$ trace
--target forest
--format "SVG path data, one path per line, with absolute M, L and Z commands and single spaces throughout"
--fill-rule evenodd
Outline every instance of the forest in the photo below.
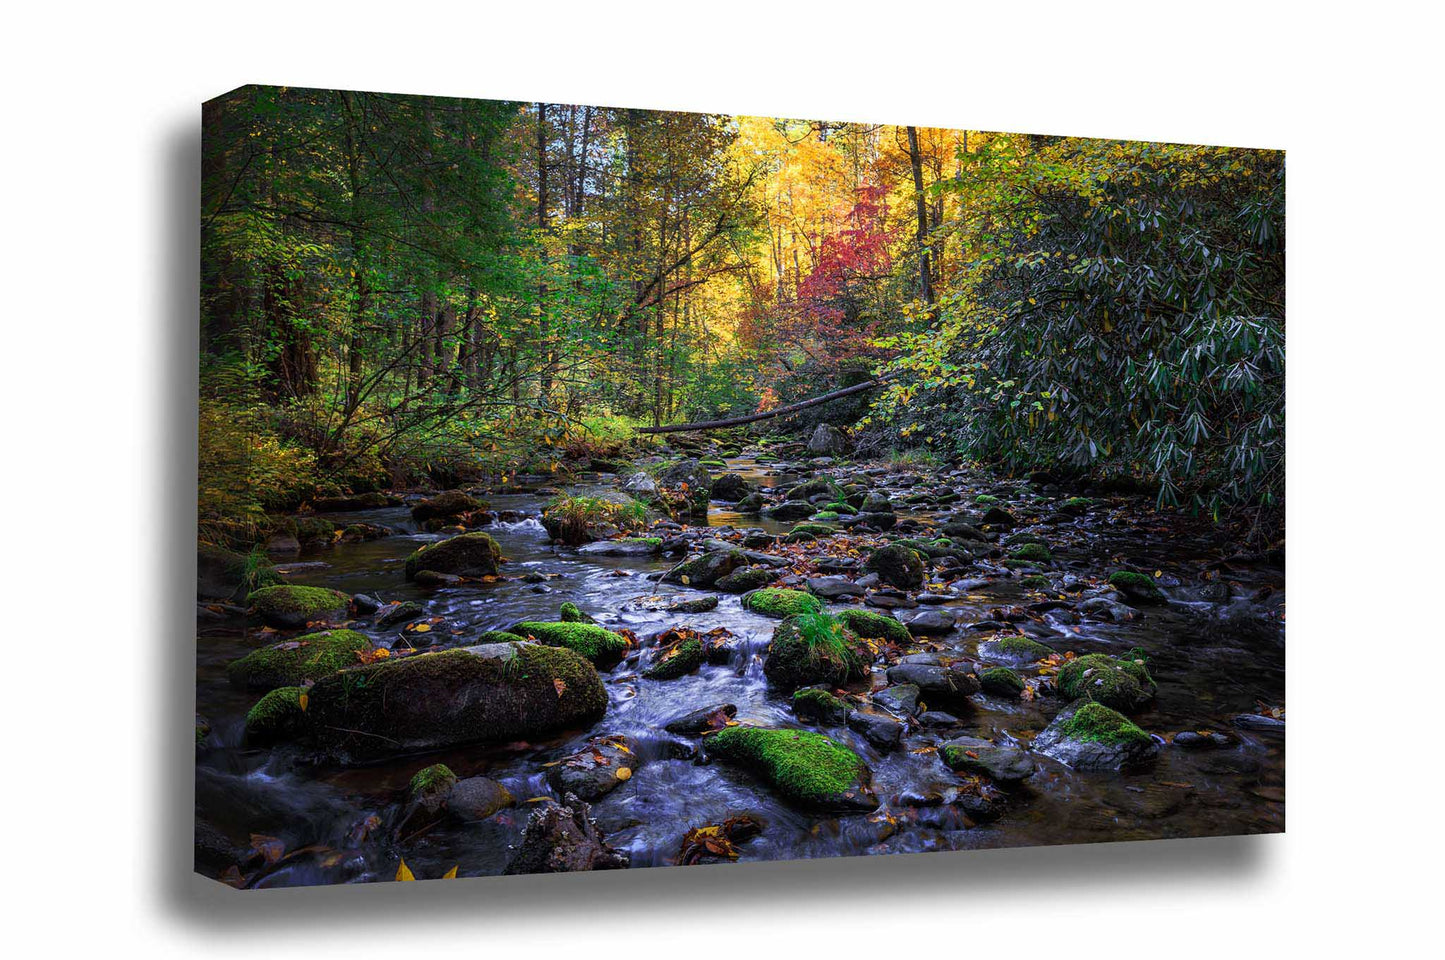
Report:
M 429 481 L 567 472 L 582 460 L 646 447 L 636 428 L 751 414 L 887 374 L 885 386 L 843 409 L 821 408 L 867 452 L 988 463 L 1017 474 L 1039 469 L 1112 479 L 1153 492 L 1159 505 L 1277 528 L 1283 495 L 1284 165 L 1281 152 L 1016 134 L 249 86 L 204 106 L 201 436 L 202 521 L 258 525 L 313 498 Z
M 195 853 L 197 871 L 243 889 L 1271 832 L 1284 830 L 1285 163 L 1282 151 L 892 125 L 254 86 L 206 102 L 202 112 Z

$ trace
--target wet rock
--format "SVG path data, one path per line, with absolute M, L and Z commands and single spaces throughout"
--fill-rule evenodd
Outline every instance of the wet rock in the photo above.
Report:
M 535 873 L 555 873 L 624 868 L 628 866 L 628 857 L 607 844 L 605 836 L 592 819 L 589 805 L 576 796 L 567 795 L 564 805 L 549 799 L 541 803 L 533 812 L 524 831 L 521 844 L 503 872 L 508 875 Z
M 573 794 L 589 802 L 594 802 L 627 781 L 641 764 L 636 754 L 637 742 L 627 736 L 615 735 L 590 739 L 582 749 L 565 757 L 548 769 L 547 778 L 553 789 L 562 795 Z
M 810 809 L 860 813 L 870 812 L 878 807 L 878 799 L 871 789 L 872 771 L 853 751 L 821 734 L 800 730 L 734 726 L 705 737 L 703 744 L 708 756 L 736 765 L 765 781 L 787 800 Z
M 735 508 L 739 513 L 746 514 L 758 514 L 763 507 L 764 503 L 763 496 L 759 493 L 755 492 L 747 495 L 741 499 L 736 503 Z
M 945 524 L 942 528 L 942 533 L 949 539 L 979 542 L 987 542 L 987 536 L 981 531 L 969 524 L 955 521 Z
M 381 492 L 371 492 L 362 494 L 317 498 L 311 502 L 311 508 L 318 513 L 330 513 L 380 509 L 400 502 L 398 498 Z
M 903 618 L 903 622 L 911 634 L 916 636 L 943 635 L 952 631 L 955 626 L 955 616 L 951 611 L 936 609 L 926 609 L 916 613 L 912 614 Z
M 522 621 L 507 628 L 505 632 L 551 646 L 564 647 L 580 654 L 594 664 L 604 669 L 615 665 L 626 653 L 629 647 L 627 638 L 594 623 L 558 621 L 553 622 L 533 621 Z
M 308 710 L 312 738 L 325 756 L 343 763 L 358 763 L 467 743 L 502 742 L 540 737 L 550 732 L 589 723 L 601 717 L 607 708 L 607 693 L 594 667 L 584 657 L 567 649 L 527 643 L 495 643 L 380 661 L 323 677 L 311 687 Z
M 250 592 L 266 587 L 278 585 L 284 582 L 266 557 L 261 553 L 244 554 L 206 543 L 199 543 L 197 550 L 197 597 L 203 599 L 241 600 Z
M 1137 606 L 1162 605 L 1167 603 L 1167 599 L 1153 579 L 1147 575 L 1132 571 L 1121 570 L 1111 573 L 1108 579 L 1109 584 L 1117 589 L 1129 603 Z
M 1036 764 L 1026 751 L 1019 747 L 1008 744 L 998 744 L 985 739 L 973 737 L 960 737 L 947 742 L 939 749 L 940 756 L 948 767 L 956 772 L 982 774 L 999 783 L 1013 783 L 1022 781 L 1032 776 L 1036 768 Z
M 1112 770 L 1144 763 L 1157 756 L 1158 746 L 1148 734 L 1121 714 L 1097 702 L 1081 700 L 1067 706 L 1032 743 L 1033 751 L 1081 770 Z
M 663 575 L 662 582 L 701 587 L 711 586 L 719 580 L 741 567 L 747 567 L 747 558 L 742 550 L 731 549 L 706 553 L 679 563 Z
M 663 550 L 663 539 L 655 537 L 639 537 L 616 540 L 604 540 L 585 544 L 577 548 L 577 554 L 588 556 L 638 557 L 650 557 L 660 555 Z
M 1261 732 L 1283 734 L 1285 729 L 1285 721 L 1271 716 L 1259 714 L 1242 714 L 1234 718 L 1235 725 L 1248 729 Z
M 643 472 L 637 472 L 627 477 L 621 485 L 620 489 L 624 492 L 637 499 L 648 500 L 656 496 L 658 492 L 657 483 L 647 474 Z
M 806 580 L 806 587 L 812 593 L 828 599 L 837 599 L 845 597 L 861 597 L 866 592 L 854 582 L 845 577 L 835 576 L 810 578 Z
M 413 506 L 411 511 L 413 519 L 420 523 L 431 521 L 462 521 L 468 514 L 485 509 L 485 504 L 460 491 L 450 490 L 425 500 Z
M 1223 733 L 1211 731 L 1182 731 L 1174 736 L 1171 741 L 1172 745 L 1189 750 L 1203 750 L 1216 749 L 1233 745 L 1237 740 Z
M 416 580 L 423 570 L 458 577 L 476 578 L 496 575 L 502 558 L 501 552 L 494 540 L 488 534 L 479 532 L 464 534 L 423 547 L 406 559 L 403 571 L 407 580 Z
M 847 702 L 822 688 L 811 687 L 795 691 L 792 698 L 792 707 L 795 714 L 801 721 L 833 725 L 843 724 L 852 708 Z
M 385 628 L 417 619 L 425 615 L 425 610 L 419 603 L 407 601 L 393 604 L 383 609 L 376 621 L 377 626 Z
M 979 655 L 987 660 L 1020 666 L 1030 664 L 1048 657 L 1056 653 L 1053 649 L 1037 641 L 1022 635 L 1008 635 L 991 639 L 979 645 Z
M 1014 515 L 1006 509 L 995 505 L 986 510 L 982 517 L 982 522 L 987 525 L 1002 526 L 1006 527 L 1011 526 L 1015 523 Z
M 918 720 L 923 726 L 935 728 L 953 727 L 959 725 L 962 721 L 953 715 L 944 711 L 930 710 L 922 713 L 918 716 Z
M 887 688 L 872 695 L 872 700 L 877 704 L 897 714 L 912 716 L 918 714 L 919 697 L 921 692 L 919 686 L 912 684 L 898 684 Z
M 711 496 L 715 499 L 727 502 L 734 502 L 742 500 L 754 491 L 753 486 L 744 478 L 735 473 L 727 473 L 717 479 L 713 484 Z
M 300 541 L 294 535 L 287 533 L 280 533 L 269 537 L 265 545 L 265 552 L 272 557 L 288 557 L 297 555 L 301 549 Z
M 656 680 L 672 680 L 686 675 L 698 669 L 705 660 L 702 639 L 692 630 L 669 629 L 659 637 L 660 645 L 649 667 L 643 674 L 645 678 Z
M 910 684 L 918 687 L 925 696 L 966 697 L 979 692 L 981 686 L 972 663 L 964 661 L 951 664 L 933 663 L 901 663 L 887 669 L 887 677 L 890 684 Z
M 895 749 L 900 745 L 905 726 L 894 717 L 886 712 L 868 707 L 863 707 L 849 712 L 846 721 L 848 728 L 861 735 L 871 744 L 884 751 Z
M 483 776 L 460 779 L 452 788 L 446 800 L 446 809 L 451 816 L 464 822 L 473 822 L 485 819 L 502 810 L 515 805 L 515 799 L 505 786 L 494 780 Z
M 350 598 L 347 594 L 326 588 L 291 585 L 278 585 L 254 591 L 247 596 L 247 602 L 267 625 L 280 629 L 302 629 L 310 622 L 342 619 L 348 611 Z
M 1006 667 L 995 667 L 983 671 L 979 676 L 983 691 L 992 695 L 1010 699 L 1017 699 L 1026 687 L 1025 682 L 1012 670 Z
M 770 682 L 785 689 L 822 683 L 832 686 L 841 686 L 851 679 L 861 679 L 866 674 L 871 655 L 861 640 L 841 622 L 824 614 L 785 618 L 775 629 L 764 665 L 764 672 Z
M 706 612 L 716 609 L 720 599 L 714 595 L 674 601 L 664 608 L 667 612 L 692 614 Z
M 277 687 L 297 685 L 316 680 L 358 663 L 357 654 L 372 650 L 372 644 L 366 636 L 351 630 L 333 630 L 310 634 L 255 650 L 227 665 L 227 677 L 231 684 L 251 690 L 270 690 Z
M 871 554 L 865 564 L 865 569 L 878 574 L 881 582 L 905 589 L 917 589 L 922 586 L 925 572 L 923 561 L 917 552 L 905 546 L 894 544 L 879 548 Z
M 1110 622 L 1121 623 L 1137 619 L 1140 615 L 1137 611 L 1130 607 L 1107 597 L 1094 597 L 1081 602 L 1078 609 L 1081 613 L 1094 619 Z
M 736 715 L 737 707 L 730 703 L 723 703 L 688 712 L 667 721 L 663 726 L 666 731 L 677 734 L 698 734 L 724 727 Z
M 1115 710 L 1126 713 L 1137 711 L 1153 699 L 1157 687 L 1144 664 L 1134 660 L 1114 658 L 1104 654 L 1090 654 L 1067 662 L 1059 669 L 1055 682 L 1060 695 L 1072 701 L 1082 698 L 1091 699 Z
M 351 596 L 351 606 L 358 615 L 372 615 L 382 608 L 383 604 L 380 600 L 370 595 L 357 593 Z
M 451 587 L 463 583 L 463 577 L 454 574 L 444 573 L 431 570 L 419 570 L 412 579 L 419 586 L 430 588 Z
M 690 515 L 698 517 L 706 517 L 712 488 L 712 479 L 708 469 L 696 460 L 688 459 L 675 464 L 664 471 L 658 479 L 658 489 L 675 501 L 683 504 Z
M 763 516 L 782 521 L 790 521 L 806 519 L 811 516 L 815 511 L 814 507 L 806 501 L 800 500 L 788 500 L 772 506 L 765 507 L 760 511 Z
M 760 567 L 748 567 L 734 572 L 717 580 L 714 585 L 716 589 L 729 593 L 748 593 L 767 586 L 777 578 L 777 574 L 771 569 Z
M 279 742 L 293 740 L 304 734 L 306 718 L 303 697 L 307 694 L 304 686 L 282 686 L 269 691 L 249 710 L 245 718 L 244 731 L 245 742 L 248 746 L 263 747 Z

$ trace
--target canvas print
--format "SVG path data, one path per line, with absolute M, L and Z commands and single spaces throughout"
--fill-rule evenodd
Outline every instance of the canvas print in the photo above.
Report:
M 1277 832 L 1284 830 L 1285 163 L 1282 151 L 888 124 L 248 85 L 203 105 L 194 868 L 237 889 L 423 880 Z

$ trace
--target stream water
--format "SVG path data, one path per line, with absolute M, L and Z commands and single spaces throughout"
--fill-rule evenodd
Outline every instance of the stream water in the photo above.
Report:
M 634 660 L 604 674 L 611 706 L 596 725 L 541 742 L 461 748 L 359 768 L 337 769 L 300 765 L 291 749 L 251 750 L 242 744 L 242 719 L 257 695 L 227 685 L 224 666 L 263 643 L 253 624 L 202 623 L 198 643 L 198 709 L 213 729 L 197 756 L 197 814 L 207 835 L 242 845 L 252 834 L 277 840 L 288 855 L 247 877 L 250 885 L 271 886 L 391 879 L 401 855 L 419 879 L 438 877 L 456 864 L 462 877 L 501 873 L 528 818 L 530 798 L 552 795 L 542 764 L 578 749 L 588 736 L 623 733 L 639 740 L 644 763 L 627 783 L 592 804 L 598 826 L 635 867 L 674 863 L 687 830 L 747 812 L 766 824 L 761 835 L 739 846 L 742 861 L 1282 831 L 1284 827 L 1284 739 L 1281 731 L 1239 727 L 1233 718 L 1284 701 L 1283 630 L 1260 627 L 1259 608 L 1283 602 L 1283 570 L 1236 562 L 1226 570 L 1238 601 L 1205 600 L 1201 572 L 1222 554 L 1212 532 L 1165 520 L 1123 500 L 1078 519 L 1039 526 L 1067 570 L 1097 576 L 1115 562 L 1158 569 L 1171 601 L 1130 622 L 1114 623 L 1044 614 L 1022 625 L 1027 633 L 1061 651 L 1121 653 L 1136 646 L 1147 650 L 1159 695 L 1135 721 L 1156 736 L 1205 729 L 1227 732 L 1234 742 L 1221 749 L 1194 751 L 1166 746 L 1149 767 L 1126 773 L 1082 773 L 1046 759 L 997 822 L 974 824 L 954 805 L 919 800 L 930 792 L 947 798 L 960 782 L 927 747 L 962 733 L 1027 742 L 1062 706 L 1056 698 L 1010 701 L 980 693 L 958 729 L 911 731 L 902 749 L 883 753 L 846 727 L 824 730 L 868 761 L 882 807 L 872 815 L 843 817 L 803 812 L 779 801 L 763 784 L 728 766 L 670 758 L 665 722 L 700 707 L 731 702 L 740 721 L 798 727 L 787 697 L 766 685 L 761 666 L 776 621 L 744 610 L 737 596 L 722 594 L 716 610 L 694 614 L 652 613 L 634 604 L 639 597 L 707 595 L 645 578 L 675 562 L 587 556 L 551 544 L 537 518 L 546 497 L 522 493 L 486 497 L 493 509 L 527 516 L 486 526 L 508 559 L 503 582 L 428 591 L 403 581 L 404 557 L 438 536 L 418 531 L 405 506 L 335 515 L 333 520 L 385 524 L 399 535 L 314 549 L 298 558 L 326 565 L 298 570 L 287 579 L 392 600 L 415 600 L 464 636 L 525 619 L 553 620 L 568 599 L 609 627 L 626 627 L 645 638 L 669 626 L 724 627 L 742 639 L 731 662 L 667 682 L 641 679 Z M 478 823 L 442 824 L 396 842 L 388 831 L 412 773 L 441 761 L 462 777 L 484 774 L 502 782 L 521 803 Z M 1003 572 L 952 600 L 963 624 L 988 619 L 993 608 L 1031 602 L 1014 577 Z M 987 634 L 964 629 L 919 645 L 971 655 Z M 709 523 L 785 532 L 792 525 L 742 517 L 714 504 Z M 738 458 L 728 466 L 764 487 L 780 480 L 767 466 Z M 1007 486 L 971 479 L 951 481 L 964 498 Z M 362 627 L 373 639 L 390 642 L 401 630 Z

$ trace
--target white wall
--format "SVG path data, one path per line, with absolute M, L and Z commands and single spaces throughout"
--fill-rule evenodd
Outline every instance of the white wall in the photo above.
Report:
M 145 947 L 149 956 L 249 956 L 320 949 L 354 956 L 491 955 L 749 956 L 837 951 L 893 957 L 995 955 L 1279 956 L 1309 947 L 1390 952 L 1434 919 L 1439 855 L 1439 574 L 1420 549 L 1440 550 L 1439 434 L 1430 375 L 1440 362 L 1439 30 L 1383 1 L 1333 13 L 1329 5 L 1006 3 L 823 4 L 803 13 L 784 3 L 518 4 L 488 15 L 480 3 L 238 3 L 23 5 L 6 13 L 3 179 L 6 459 L 4 616 L 5 904 L 7 943 L 104 951 Z M 662 107 L 1277 147 L 1289 149 L 1290 411 L 1289 833 L 1285 836 L 574 876 L 238 894 L 189 875 L 190 586 L 195 344 L 196 209 L 199 101 L 246 82 Z

